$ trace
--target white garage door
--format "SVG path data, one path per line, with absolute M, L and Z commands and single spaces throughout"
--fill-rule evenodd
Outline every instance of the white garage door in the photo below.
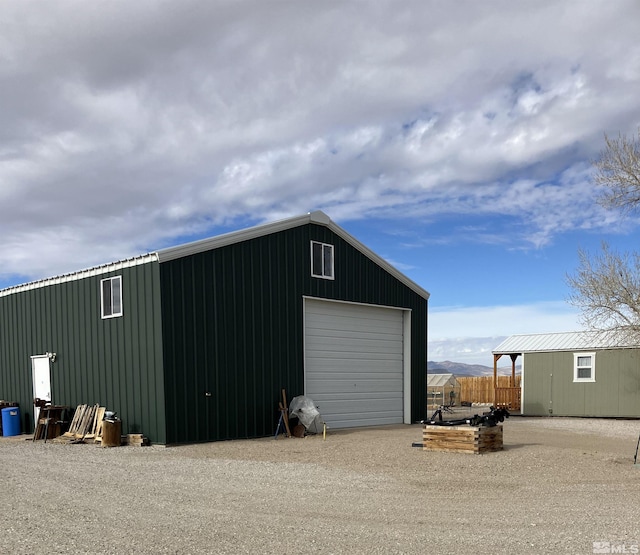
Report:
M 330 428 L 338 428 L 403 423 L 403 410 L 404 372 L 403 311 L 375 306 L 305 299 L 305 395 L 311 398 L 318 407 L 323 419 Z

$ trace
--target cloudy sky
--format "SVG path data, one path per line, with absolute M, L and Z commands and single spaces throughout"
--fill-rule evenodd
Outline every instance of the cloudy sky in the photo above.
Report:
M 603 211 L 594 202 L 592 163 L 602 149 L 604 133 L 633 135 L 640 125 L 640 4 L 637 0 L 332 2 L 268 1 L 13 2 L 1 0 L 0 13 L 0 288 L 132 256 L 183 242 L 319 209 L 430 292 L 429 358 L 492 365 L 491 349 L 509 334 L 581 329 L 576 311 L 567 302 L 566 275 L 576 269 L 578 248 L 596 251 L 603 239 L 618 249 L 633 249 L 639 221 Z

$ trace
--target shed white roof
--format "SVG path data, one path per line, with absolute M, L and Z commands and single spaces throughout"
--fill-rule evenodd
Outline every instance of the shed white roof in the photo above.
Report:
M 457 385 L 457 380 L 452 373 L 447 373 L 443 374 L 427 374 L 427 387 L 441 387 L 447 385 Z
M 637 343 L 635 343 L 623 334 L 613 331 L 579 331 L 577 332 L 569 332 L 522 335 L 514 335 L 507 338 L 493 350 L 493 354 L 508 354 L 532 352 L 571 351 L 606 349 L 640 347 Z

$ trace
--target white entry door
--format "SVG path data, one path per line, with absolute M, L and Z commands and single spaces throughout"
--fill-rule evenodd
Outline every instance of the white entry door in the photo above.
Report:
M 33 392 L 33 399 L 37 398 L 48 401 L 51 401 L 51 387 L 50 364 L 50 358 L 46 355 L 31 356 L 32 364 Z M 36 407 L 34 411 L 34 423 L 38 423 L 39 412 L 39 408 Z

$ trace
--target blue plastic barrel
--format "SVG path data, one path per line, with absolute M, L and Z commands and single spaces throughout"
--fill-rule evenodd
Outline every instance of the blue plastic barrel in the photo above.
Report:
M 1 409 L 3 436 L 13 436 L 20 435 L 20 412 L 19 407 L 9 407 Z

